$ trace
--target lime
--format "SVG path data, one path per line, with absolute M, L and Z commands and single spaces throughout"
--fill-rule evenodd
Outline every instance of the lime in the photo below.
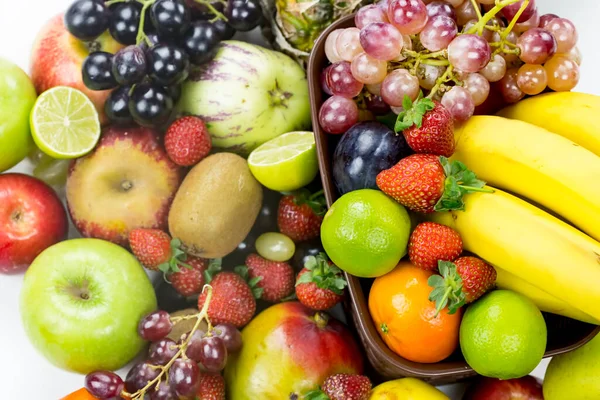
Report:
M 380 191 L 367 189 L 348 192 L 334 203 L 325 216 L 321 228 L 321 238 L 324 249 L 330 258 L 338 267 L 351 274 L 360 277 L 378 277 L 391 271 L 405 254 L 410 233 L 411 223 L 409 216 L 405 208 Z
M 85 94 L 78 90 L 70 87 L 60 86 L 46 91 L 39 96 L 31 112 L 30 122 L 33 138 L 38 147 L 49 156 L 59 159 L 67 159 L 80 157 L 88 153 L 94 148 L 100 137 L 101 131 L 98 114 L 93 104 Z
M 460 328 L 460 344 L 463 355 L 468 364 L 480 375 L 504 380 L 522 377 L 532 372 L 542 359 L 545 351 L 547 339 L 547 330 L 544 318 L 533 302 L 523 295 L 507 290 L 496 290 L 481 298 L 470 306 L 465 313 Z
M 314 179 L 318 171 L 318 164 L 315 146 L 314 134 L 310 132 L 290 132 L 272 139 L 255 149 L 248 157 L 249 168 L 256 179 L 263 185 L 271 190 L 284 192 L 291 191 L 304 187 Z

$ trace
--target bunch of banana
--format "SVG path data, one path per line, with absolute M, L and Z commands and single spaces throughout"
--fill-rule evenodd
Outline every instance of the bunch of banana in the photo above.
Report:
M 499 286 L 520 292 L 531 298 L 542 310 L 572 317 L 583 321 L 600 324 L 600 284 L 600 244 L 575 228 L 521 199 L 497 189 L 492 193 L 473 193 L 465 197 L 465 211 L 439 212 L 427 216 L 430 220 L 449 226 L 459 232 L 463 239 L 464 249 L 476 254 L 494 266 L 498 270 Z
M 498 113 L 503 117 L 525 121 L 546 129 L 562 136 L 600 156 L 600 96 L 582 93 L 568 92 L 557 92 L 531 97 L 507 108 Z

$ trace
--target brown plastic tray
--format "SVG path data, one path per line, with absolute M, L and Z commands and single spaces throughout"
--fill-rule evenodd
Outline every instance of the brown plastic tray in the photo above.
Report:
M 370 363 L 376 372 L 384 379 L 393 379 L 409 376 L 416 377 L 435 384 L 456 382 L 477 374 L 465 363 L 459 350 L 445 361 L 432 364 L 415 363 L 405 359 L 392 352 L 380 338 L 370 316 L 366 299 L 373 280 L 362 279 L 346 274 L 348 282 L 349 300 L 346 305 L 346 310 L 351 316 Z M 320 172 L 328 207 L 340 196 L 332 180 L 330 157 L 337 143 L 342 135 L 327 135 L 320 127 L 318 121 L 318 111 L 324 99 L 320 83 L 320 75 L 323 68 L 328 64 L 324 49 L 325 39 L 330 32 L 336 29 L 354 27 L 354 15 L 350 15 L 331 25 L 316 42 L 309 60 L 307 73 L 309 82 L 312 117 L 320 168 Z M 545 314 L 548 331 L 548 339 L 547 350 L 544 357 L 549 357 L 571 351 L 587 343 L 600 331 L 599 327 L 552 314 Z

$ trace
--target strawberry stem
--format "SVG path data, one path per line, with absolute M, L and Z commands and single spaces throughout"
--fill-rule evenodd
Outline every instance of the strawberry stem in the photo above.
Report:
M 470 186 L 462 185 L 458 185 L 462 188 L 468 191 L 469 192 L 475 192 L 490 193 L 494 193 L 494 190 L 490 188 L 481 188 Z

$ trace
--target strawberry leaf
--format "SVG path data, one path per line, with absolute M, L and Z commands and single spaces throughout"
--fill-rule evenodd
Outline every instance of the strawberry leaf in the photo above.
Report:
M 426 98 L 422 98 L 422 94 L 421 92 L 414 104 L 406 94 L 402 105 L 404 110 L 398 115 L 394 128 L 395 132 L 399 133 L 415 125 L 419 128 L 422 126 L 423 117 L 427 114 L 427 112 L 435 108 L 435 103 L 430 99 Z
M 448 314 L 455 314 L 466 302 L 466 296 L 462 289 L 463 285 L 462 279 L 458 273 L 454 263 L 446 261 L 438 261 L 438 269 L 441 275 L 432 275 L 428 280 L 428 285 L 433 288 L 429 296 L 430 301 L 435 302 L 436 308 L 436 317 L 444 308 L 448 307 Z
M 249 272 L 247 266 L 243 265 L 238 266 L 234 267 L 234 273 L 235 273 L 241 277 L 244 281 L 248 282 L 249 276 Z
M 316 389 L 318 390 L 314 390 L 307 393 L 303 396 L 303 400 L 330 400 L 330 397 L 320 389 Z
M 481 180 L 477 179 L 476 175 L 466 167 L 466 165 L 459 161 L 451 161 L 442 156 L 438 159 L 443 168 L 446 178 L 444 184 L 444 191 L 441 197 L 436 204 L 433 210 L 437 211 L 464 210 L 465 206 L 463 199 L 466 194 L 474 192 L 480 192 L 493 193 L 493 189 L 485 188 L 485 182 Z
M 315 283 L 318 288 L 330 290 L 336 294 L 341 295 L 347 285 L 347 281 L 345 280 L 342 272 L 337 266 L 330 264 L 325 253 L 320 253 L 316 256 L 309 256 L 304 266 L 308 271 L 302 274 L 296 283 L 296 286 L 303 283 Z
M 310 283 L 313 281 L 312 274 L 310 271 L 306 271 L 308 272 L 304 272 L 297 280 L 295 286 L 297 286 L 304 283 Z
M 222 259 L 220 258 L 216 258 L 218 259 L 213 259 L 209 261 L 208 267 L 206 269 L 203 274 L 205 279 L 205 281 L 208 285 L 211 282 L 215 275 L 219 273 L 221 271 Z

